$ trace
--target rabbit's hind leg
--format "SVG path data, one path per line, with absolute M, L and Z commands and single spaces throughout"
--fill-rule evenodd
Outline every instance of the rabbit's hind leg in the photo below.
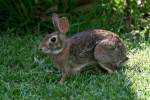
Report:
M 114 51 L 113 50 L 114 46 L 113 42 L 112 42 L 108 40 L 104 40 L 100 42 L 96 45 L 94 53 L 94 56 L 100 66 L 101 67 L 106 70 L 109 72 L 107 73 L 113 73 L 116 69 L 117 68 L 115 62 L 114 61 L 114 57 L 112 57 L 116 55 L 113 55 Z

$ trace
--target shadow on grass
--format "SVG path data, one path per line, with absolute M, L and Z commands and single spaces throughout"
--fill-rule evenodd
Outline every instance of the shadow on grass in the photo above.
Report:
M 68 99 L 74 98 L 75 99 L 86 99 L 99 100 L 97 99 L 106 100 L 118 100 L 123 99 L 127 100 L 132 100 L 136 99 L 136 97 L 134 91 L 131 87 L 132 83 L 128 77 L 127 77 L 125 73 L 125 69 L 121 69 L 120 71 L 114 73 L 114 74 L 98 73 L 96 75 L 92 74 L 89 72 L 84 72 L 79 75 L 76 75 L 76 76 L 69 79 L 64 82 L 66 83 L 62 86 L 56 85 L 58 89 L 58 90 L 54 88 L 51 91 L 51 92 L 54 97 L 58 97 L 63 98 L 61 97 Z M 59 95 L 57 94 L 59 91 Z

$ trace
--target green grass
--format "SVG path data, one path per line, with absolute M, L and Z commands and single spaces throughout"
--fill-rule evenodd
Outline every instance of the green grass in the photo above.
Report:
M 65 81 L 64 85 L 60 86 L 57 83 L 60 78 L 61 74 L 55 67 L 50 60 L 48 56 L 43 54 L 37 49 L 38 45 L 41 40 L 42 36 L 36 33 L 41 33 L 47 31 L 54 31 L 51 21 L 51 16 L 52 12 L 48 9 L 52 7 L 50 3 L 55 3 L 58 1 L 52 0 L 47 1 L 47 0 L 42 1 L 36 0 L 18 0 L 12 3 L 16 5 L 9 5 L 10 0 L 1 0 L 0 7 L 0 18 L 1 22 L 0 37 L 0 100 L 12 100 L 10 99 L 19 100 L 58 100 L 62 99 L 67 100 L 81 100 L 79 99 L 88 100 L 121 100 L 121 99 L 125 100 L 150 99 L 150 43 L 143 40 L 131 40 L 133 36 L 127 31 L 124 21 L 123 4 L 123 0 L 113 0 L 112 5 L 109 0 L 98 0 L 98 3 L 94 4 L 89 11 L 83 12 L 74 12 L 73 10 L 75 7 L 74 1 L 70 1 L 70 6 L 69 13 L 65 13 L 63 6 L 59 6 L 59 14 L 69 17 L 70 29 L 68 34 L 66 35 L 71 36 L 76 32 L 82 31 L 95 28 L 101 28 L 109 30 L 118 33 L 123 39 L 128 48 L 129 54 L 128 53 L 129 60 L 125 66 L 120 70 L 111 75 L 104 73 L 92 74 L 88 71 L 80 74 L 76 76 L 72 77 Z M 149 5 L 148 0 L 145 1 L 145 6 L 142 12 L 139 12 L 139 9 L 133 5 L 131 5 L 132 13 L 131 17 L 133 17 L 133 26 L 132 30 L 136 30 L 143 31 L 139 28 L 141 27 L 145 29 L 147 25 L 149 30 L 150 28 L 148 24 L 140 23 L 139 19 L 141 19 L 142 14 L 149 11 Z M 41 12 L 45 13 L 48 18 L 46 21 L 43 21 L 39 18 L 35 18 L 34 12 L 38 11 L 38 7 L 45 9 Z M 138 34 L 142 36 L 142 31 Z M 16 34 L 21 36 L 14 35 Z M 136 0 L 132 0 L 133 2 Z
M 60 73 L 54 66 L 47 55 L 45 55 L 38 51 L 37 47 L 42 37 L 43 36 L 28 35 L 23 37 L 13 36 L 1 36 L 0 39 L 0 98 L 2 100 L 12 100 L 10 99 L 19 100 L 46 100 L 44 99 L 53 100 L 81 100 L 79 99 L 90 100 L 118 100 L 122 99 L 125 100 L 150 99 L 150 84 L 149 86 L 150 80 L 150 48 L 149 43 L 145 42 L 133 42 L 125 40 L 126 45 L 128 45 L 129 51 L 128 57 L 130 58 L 125 67 L 112 75 L 107 74 L 103 73 L 96 74 L 91 74 L 88 72 L 84 72 L 65 81 L 64 85 L 60 86 L 61 85 L 56 84 L 60 77 Z

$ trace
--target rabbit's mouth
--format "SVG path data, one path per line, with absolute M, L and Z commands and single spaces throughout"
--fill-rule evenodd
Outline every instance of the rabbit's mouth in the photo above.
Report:
M 42 50 L 43 53 L 52 53 L 50 52 L 52 51 L 47 48 L 43 47 Z
M 57 55 L 55 54 L 58 54 L 63 51 L 63 48 L 57 49 L 52 50 L 44 47 L 42 49 L 43 54 L 44 53 Z

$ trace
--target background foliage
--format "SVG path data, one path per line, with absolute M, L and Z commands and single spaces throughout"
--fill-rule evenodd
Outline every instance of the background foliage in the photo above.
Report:
M 89 0 L 38 0 L 0 0 L 0 25 L 0 29 L 1 33 L 11 33 L 24 34 L 28 32 L 29 33 L 35 33 L 46 32 L 47 30 L 52 31 L 53 27 L 51 21 L 51 14 L 55 12 L 58 13 L 63 16 L 67 16 L 68 17 L 70 22 L 71 32 L 73 32 L 76 30 L 80 31 L 84 29 L 85 30 L 84 26 L 88 23 L 90 27 L 86 27 L 86 29 L 92 28 L 103 28 L 112 30 L 116 32 L 120 32 L 128 30 L 129 31 L 132 29 L 143 29 L 147 24 L 145 25 L 146 22 L 141 20 L 142 19 L 144 20 L 149 17 L 150 7 L 150 1 L 148 0 L 95 0 L 97 1 Z M 81 26 L 83 28 L 78 28 Z M 94 23 L 94 27 L 93 26 Z

